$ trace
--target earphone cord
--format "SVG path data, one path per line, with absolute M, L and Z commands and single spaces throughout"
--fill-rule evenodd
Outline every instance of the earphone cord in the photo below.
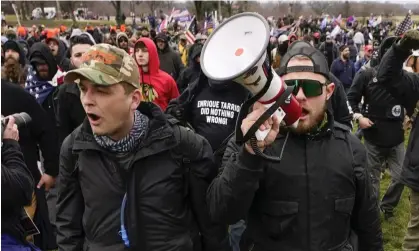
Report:
M 122 203 L 121 207 L 120 218 L 121 229 L 120 229 L 119 233 L 122 238 L 123 242 L 124 240 L 124 245 L 127 247 L 129 247 L 129 241 L 127 233 L 125 226 L 124 219 L 125 221 L 125 211 L 127 200 L 127 194 L 125 193 Z

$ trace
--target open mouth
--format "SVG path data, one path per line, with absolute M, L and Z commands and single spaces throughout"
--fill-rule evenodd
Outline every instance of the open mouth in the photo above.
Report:
M 94 123 L 99 121 L 100 120 L 100 116 L 97 115 L 93 113 L 87 113 L 87 115 L 90 121 Z
M 304 117 L 309 114 L 309 111 L 304 108 L 302 108 L 301 118 L 302 117 Z

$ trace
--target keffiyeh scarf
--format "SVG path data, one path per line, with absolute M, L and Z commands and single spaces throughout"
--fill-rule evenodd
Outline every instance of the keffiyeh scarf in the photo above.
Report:
M 102 147 L 113 153 L 125 153 L 130 152 L 137 147 L 146 134 L 148 129 L 148 125 L 149 119 L 146 115 L 142 114 L 138 111 L 135 111 L 134 119 L 134 123 L 132 128 L 129 134 L 120 140 L 116 141 L 107 136 L 102 136 L 94 135 L 96 142 Z

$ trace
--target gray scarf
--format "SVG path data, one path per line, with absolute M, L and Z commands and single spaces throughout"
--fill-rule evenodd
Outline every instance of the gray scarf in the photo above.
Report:
M 132 128 L 128 135 L 120 140 L 116 141 L 107 136 L 99 136 L 94 134 L 94 137 L 97 143 L 102 147 L 113 153 L 126 153 L 130 152 L 136 148 L 139 144 L 146 134 L 148 129 L 149 119 L 148 117 L 142 114 L 136 109 L 134 116 L 134 123 Z

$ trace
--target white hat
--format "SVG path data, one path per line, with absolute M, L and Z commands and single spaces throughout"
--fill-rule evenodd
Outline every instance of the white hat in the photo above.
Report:
M 281 35 L 280 35 L 278 39 L 278 43 L 280 44 L 284 42 L 289 40 L 287 35 L 283 34 Z

